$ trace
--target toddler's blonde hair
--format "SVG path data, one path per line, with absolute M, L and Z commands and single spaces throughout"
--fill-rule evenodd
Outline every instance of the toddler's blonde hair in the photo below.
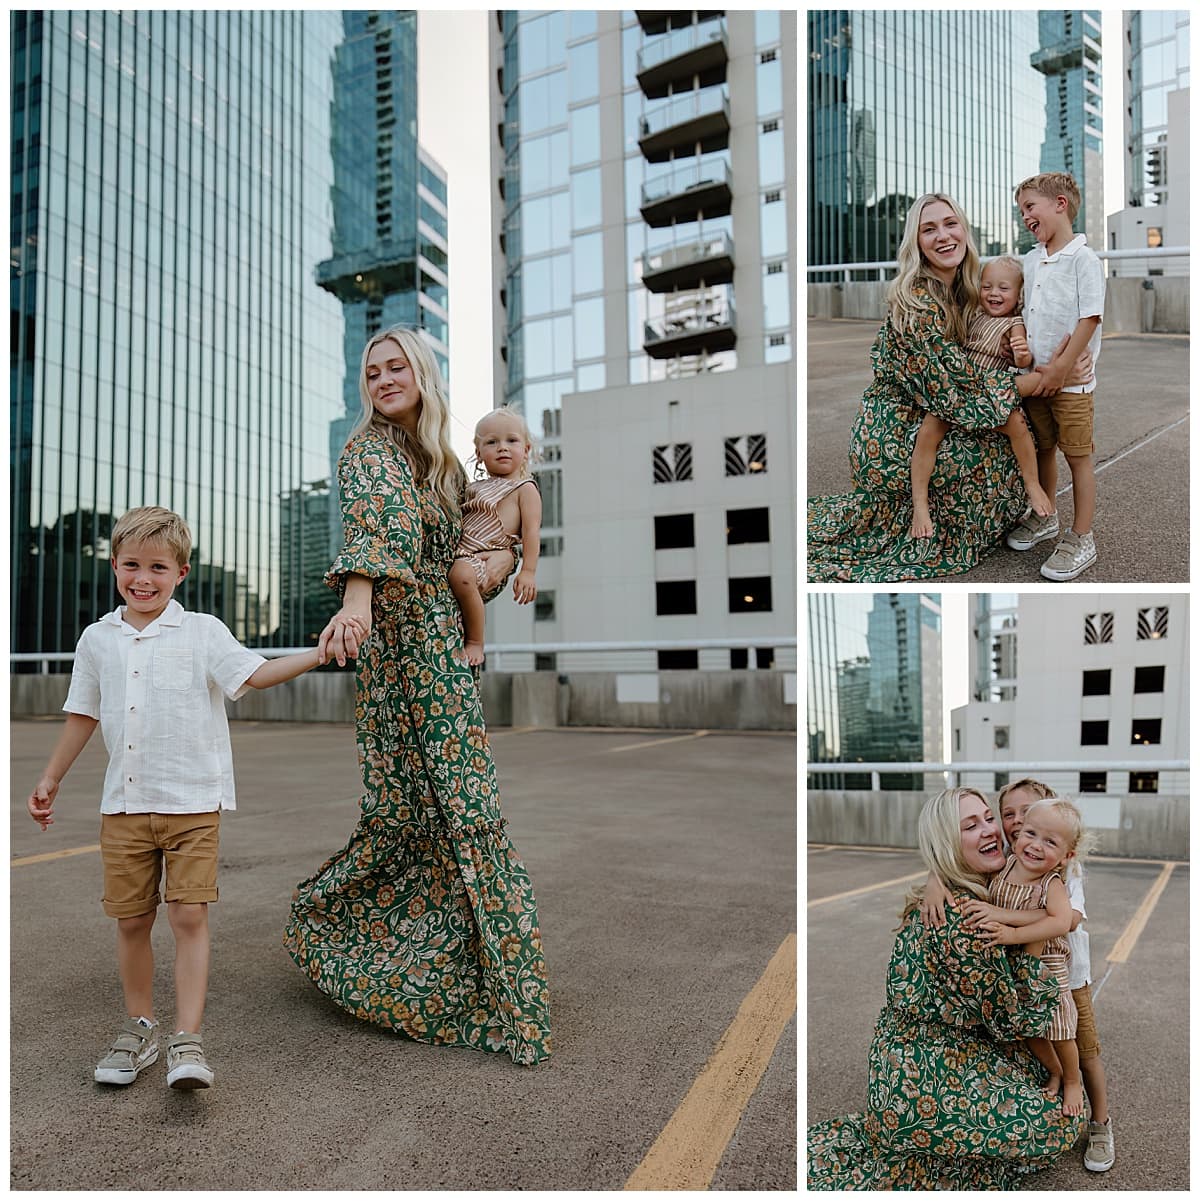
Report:
M 531 478 L 530 465 L 534 458 L 534 441 L 523 413 L 514 407 L 507 405 L 501 405 L 489 411 L 477 422 L 474 433 L 474 442 L 476 453 L 474 457 L 477 464 L 481 463 L 478 457 L 480 439 L 479 430 L 484 423 L 492 418 L 499 416 L 510 419 L 518 428 L 524 439 L 527 453 L 519 474 L 519 478 Z
M 1074 857 L 1068 865 L 1068 870 L 1073 874 L 1082 874 L 1082 860 L 1096 845 L 1096 836 L 1087 830 L 1084 824 L 1081 811 L 1075 802 L 1069 798 L 1052 794 L 1035 802 L 1026 812 L 1025 823 L 1039 810 L 1053 810 L 1067 827 L 1071 843 L 1067 850 L 1074 852 Z
M 982 293 L 982 274 L 990 266 L 1000 266 L 1005 267 L 1015 272 L 1018 284 L 1017 304 L 1014 310 L 1019 312 L 1023 305 L 1023 279 L 1024 271 L 1022 262 L 1013 255 L 1000 255 L 982 264 L 980 275 L 980 289 Z
M 181 567 L 189 563 L 192 546 L 192 537 L 186 522 L 175 512 L 159 506 L 142 506 L 130 510 L 120 517 L 113 527 L 110 537 L 111 556 L 117 559 L 122 545 L 127 542 L 137 543 L 160 542 L 166 545 Z

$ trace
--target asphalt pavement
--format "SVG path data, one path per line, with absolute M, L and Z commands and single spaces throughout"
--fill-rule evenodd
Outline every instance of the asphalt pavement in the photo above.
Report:
M 1175 863 L 1163 884 L 1163 863 L 1094 858 L 1088 863 L 1087 902 L 1094 1005 L 1115 1139 L 1116 1163 L 1106 1174 L 1092 1173 L 1082 1165 L 1085 1140 L 1049 1169 L 1028 1178 L 1027 1189 L 1038 1191 L 1116 1190 L 1136 1192 L 1189 1189 L 1189 866 Z M 812 846 L 808 851 L 807 1125 L 865 1109 L 868 1048 L 883 1001 L 886 973 L 904 894 L 926 873 L 917 851 Z M 1163 885 L 1140 933 L 1130 930 L 1156 884 Z
M 521 1069 L 504 1055 L 418 1044 L 345 1015 L 308 983 L 281 947 L 291 889 L 345 842 L 357 818 L 358 778 L 352 727 L 233 722 L 239 809 L 223 819 L 218 903 L 210 907 L 214 951 L 204 1041 L 216 1073 L 214 1088 L 188 1093 L 167 1089 L 163 1057 L 128 1088 L 95 1085 L 91 1070 L 124 1018 L 115 959 L 115 927 L 102 911 L 97 809 L 106 756 L 97 735 L 65 780 L 50 831 L 39 832 L 24 802 L 61 726 L 56 719 L 11 723 L 10 1176 L 12 1190 L 434 1190 L 621 1189 L 685 1105 L 682 1139 L 714 1155 L 713 1189 L 793 1190 L 797 1185 L 795 966 L 773 993 L 780 1026 L 767 1036 L 755 1028 L 757 987 L 796 943 L 796 743 L 791 735 L 672 731 L 494 730 L 491 735 L 510 832 L 535 886 L 550 977 L 554 1056 L 543 1065 Z M 711 1079 L 720 1051 L 753 1043 L 763 1072 L 713 1147 L 740 1082 Z M 159 1019 L 170 1025 L 172 938 L 163 913 L 154 930 Z
M 1114 335 L 1104 336 L 1097 371 L 1095 436 L 1097 481 L 1096 536 L 1098 562 L 1071 583 L 1084 587 L 1103 582 L 1187 582 L 1189 578 L 1189 337 L 1185 335 Z M 808 320 L 807 494 L 811 497 L 852 491 L 848 452 L 851 429 L 863 393 L 871 381 L 870 350 L 881 323 L 873 320 Z M 968 582 L 1045 583 L 1038 569 L 1053 546 L 1020 553 L 1001 546 L 969 572 L 943 578 Z M 1074 519 L 1069 469 L 1059 453 L 1058 508 L 1063 529 Z

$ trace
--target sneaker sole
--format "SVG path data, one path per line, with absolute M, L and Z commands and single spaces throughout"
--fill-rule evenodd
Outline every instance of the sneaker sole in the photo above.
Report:
M 1043 542 L 1059 537 L 1060 529 L 1057 527 L 1052 530 L 1045 532 L 1031 540 L 1025 539 L 1014 541 L 1011 536 L 1006 539 L 1006 545 L 1011 549 L 1024 552 L 1031 549 Z
M 1087 1170 L 1094 1172 L 1105 1172 L 1111 1169 L 1115 1161 L 1115 1159 L 1106 1164 L 1094 1166 L 1085 1160 L 1084 1165 Z
M 191 1090 L 210 1087 L 214 1076 L 213 1072 L 192 1065 L 175 1069 L 168 1073 L 167 1084 L 172 1088 L 184 1090 Z
M 121 1086 L 125 1086 L 134 1082 L 141 1071 L 155 1063 L 158 1058 L 158 1051 L 156 1048 L 132 1070 L 97 1067 L 94 1071 L 94 1082 Z
M 1043 564 L 1039 573 L 1045 578 L 1057 582 L 1063 582 L 1073 580 L 1097 562 L 1098 555 L 1094 552 L 1090 559 L 1080 566 L 1065 572 L 1050 570 Z

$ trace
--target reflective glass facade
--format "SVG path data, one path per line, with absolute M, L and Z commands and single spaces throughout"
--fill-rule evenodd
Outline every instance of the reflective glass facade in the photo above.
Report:
M 941 634 L 940 595 L 919 593 L 885 594 L 810 593 L 808 599 L 808 763 L 924 761 L 941 757 Z M 869 788 L 870 775 L 826 778 L 810 770 L 810 786 Z M 882 788 L 923 787 L 922 775 L 883 775 Z
M 917 197 L 932 190 L 950 193 L 963 208 L 974 229 L 981 255 L 1030 249 L 1033 241 L 1019 220 L 1012 193 L 1016 183 L 1040 170 L 1039 156 L 1046 124 L 1046 79 L 1030 62 L 1039 49 L 1038 15 L 1035 11 L 829 10 L 808 12 L 808 259 L 811 264 L 894 261 L 908 208 Z
M 1127 202 L 1134 207 L 1162 206 L 1168 201 L 1166 156 L 1169 152 L 1167 122 L 1167 94 L 1173 90 L 1190 87 L 1190 17 L 1186 11 L 1146 11 L 1130 11 L 1125 14 L 1128 62 L 1127 189 Z
M 12 322 L 11 463 L 12 648 L 17 651 L 70 651 L 84 626 L 117 604 L 108 563 L 108 534 L 114 518 L 131 506 L 158 503 L 183 513 L 195 536 L 192 570 L 178 594 L 185 606 L 215 613 L 250 645 L 305 645 L 321 629 L 330 599 L 318 580 L 332 556 L 331 479 L 344 407 L 343 305 L 315 282 L 315 272 L 354 242 L 354 202 L 378 222 L 378 169 L 347 208 L 341 148 L 375 145 L 374 110 L 360 122 L 338 98 L 338 50 L 353 32 L 336 12 L 49 11 L 12 14 Z M 413 163 L 410 193 L 433 188 Z M 393 231 L 407 218 L 395 208 Z

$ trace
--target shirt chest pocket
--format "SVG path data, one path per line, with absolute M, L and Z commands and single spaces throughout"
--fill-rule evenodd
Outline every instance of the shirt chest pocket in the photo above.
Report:
M 191 688 L 193 672 L 193 651 L 189 649 L 156 649 L 153 661 L 153 683 L 156 688 L 174 691 L 183 691 Z

